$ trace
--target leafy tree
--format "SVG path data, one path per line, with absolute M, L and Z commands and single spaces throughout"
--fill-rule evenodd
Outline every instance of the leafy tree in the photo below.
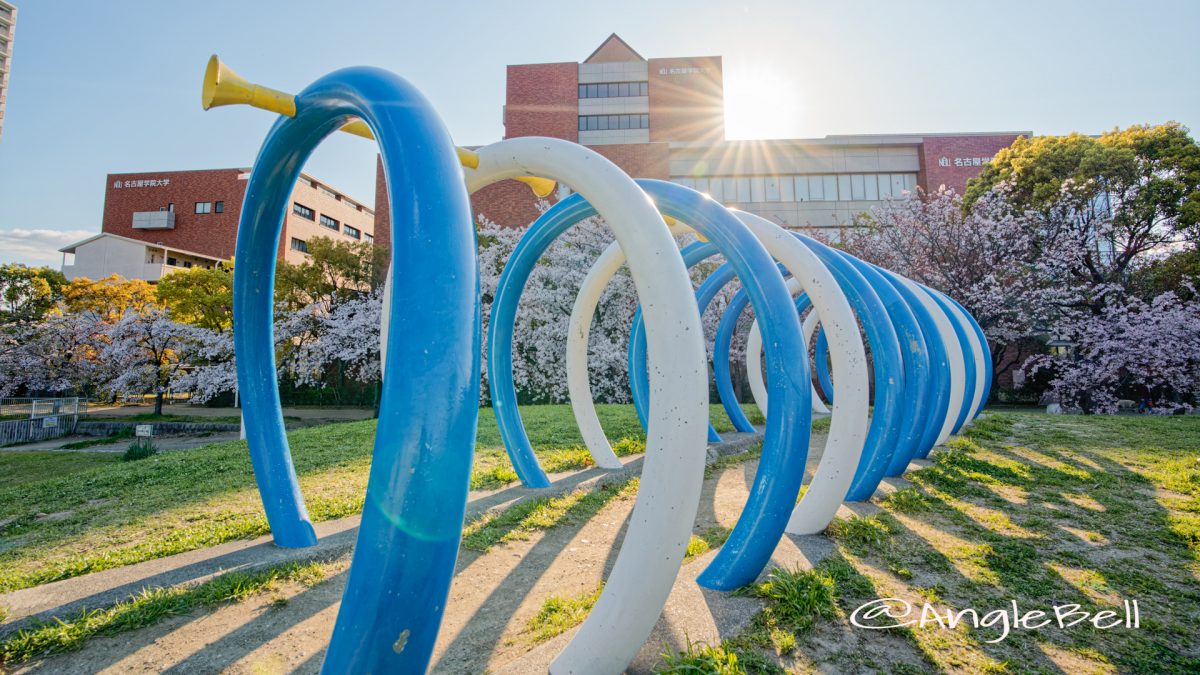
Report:
M 1140 297 L 1147 301 L 1163 293 L 1173 292 L 1185 299 L 1194 297 L 1192 292 L 1194 287 L 1200 286 L 1200 248 L 1189 248 L 1152 259 L 1134 269 L 1132 280 L 1133 289 Z
M 386 270 L 387 250 L 368 242 L 349 242 L 323 237 L 316 237 L 308 240 L 308 258 L 300 265 L 279 261 L 276 273 L 276 299 L 293 310 L 317 304 L 328 312 L 340 302 L 363 294 L 382 286 Z
M 67 313 L 88 313 L 99 320 L 115 323 L 129 312 L 145 313 L 159 306 L 154 287 L 144 280 L 130 280 L 114 275 L 94 281 L 83 277 L 76 278 L 63 288 L 63 300 Z
M 1081 257 L 1071 273 L 1095 291 L 1084 296 L 1080 303 L 1096 315 L 1103 312 L 1109 286 L 1128 284 L 1131 265 L 1141 256 L 1184 238 L 1195 245 L 1200 224 L 1200 148 L 1183 126 L 1172 122 L 1156 126 L 1140 125 L 1094 137 L 1077 134 L 1018 139 L 1012 146 L 997 153 L 991 163 L 967 185 L 966 204 L 973 205 L 993 189 L 1002 188 L 1016 212 L 1032 211 L 1042 216 L 1038 234 L 1043 243 L 1064 237 L 1080 248 Z
M 0 325 L 41 320 L 54 308 L 62 298 L 62 289 L 67 283 L 66 278 L 59 272 L 46 267 L 35 268 L 16 263 L 0 265 Z
M 159 304 L 168 309 L 175 320 L 217 332 L 224 332 L 232 326 L 233 266 L 231 261 L 209 268 L 197 267 L 172 273 L 163 277 L 154 289 Z

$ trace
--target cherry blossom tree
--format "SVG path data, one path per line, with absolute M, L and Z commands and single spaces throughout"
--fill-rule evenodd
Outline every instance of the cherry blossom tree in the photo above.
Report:
M 1051 386 L 1066 409 L 1090 413 L 1113 413 L 1117 411 L 1119 395 L 1129 392 L 1152 399 L 1157 413 L 1191 409 L 1200 395 L 1200 303 L 1190 287 L 1191 300 L 1183 300 L 1174 292 L 1163 293 L 1148 303 L 1133 296 L 1124 296 L 1108 300 L 1101 314 L 1081 313 L 1072 320 L 1061 322 L 1056 329 L 1074 345 L 1066 354 L 1033 356 L 1024 366 L 1032 375 L 1044 369 L 1051 374 Z
M 111 377 L 105 385 L 115 392 L 140 392 L 152 391 L 155 395 L 155 415 L 161 414 L 165 395 L 182 375 L 186 367 L 199 352 L 206 330 L 173 321 L 165 310 L 150 308 L 143 312 L 129 312 L 116 323 L 108 333 L 109 342 L 101 354 L 101 360 L 110 366 Z

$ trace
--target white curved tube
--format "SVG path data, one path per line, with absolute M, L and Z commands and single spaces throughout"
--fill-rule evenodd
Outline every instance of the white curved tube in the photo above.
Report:
M 593 408 L 590 415 L 582 403 L 593 401 L 587 369 L 587 348 L 591 322 L 607 284 L 626 261 L 620 242 L 614 241 L 601 253 L 582 282 L 569 319 L 566 363 L 569 399 L 573 413 L 586 446 L 597 465 L 602 468 L 617 469 L 623 466 L 612 449 Z M 677 235 L 691 232 L 691 228 L 677 224 L 670 227 L 672 234 Z
M 809 249 L 782 228 L 757 216 L 730 209 L 734 214 L 746 224 L 769 252 L 784 265 L 810 297 L 816 310 L 820 312 L 830 338 L 834 377 L 845 384 L 845 394 L 835 398 L 831 427 L 823 456 L 807 492 L 794 510 L 786 531 L 792 533 L 816 533 L 824 529 L 833 518 L 849 487 L 862 452 L 867 432 L 869 397 L 865 352 L 854 314 L 831 273 Z M 596 413 L 587 381 L 586 348 L 569 344 L 581 337 L 576 330 L 568 332 L 568 377 L 573 407 L 580 427 L 590 424 Z M 573 310 L 572 325 L 590 324 L 596 306 L 578 302 Z M 579 296 L 599 296 L 590 286 L 606 284 L 608 280 L 602 274 L 589 275 Z M 577 402 L 575 392 L 585 393 Z M 577 387 L 570 384 L 572 377 L 578 383 Z
M 981 404 L 984 393 L 984 377 L 985 369 L 983 349 L 968 319 L 960 308 L 954 302 L 946 302 L 954 319 L 963 330 L 970 344 L 976 374 L 971 406 L 964 425 L 970 422 Z
M 767 415 L 768 394 L 762 372 L 762 335 L 756 318 L 751 323 L 747 339 L 746 352 L 746 361 L 747 375 L 753 401 L 763 414 Z M 805 316 L 802 333 L 803 342 L 807 346 L 819 321 L 817 311 L 811 311 Z M 812 385 L 812 411 L 819 414 L 829 414 L 829 410 L 822 399 L 815 385 Z M 788 278 L 788 289 L 795 294 L 800 285 L 794 279 Z
M 895 276 L 910 289 L 933 318 L 940 338 L 944 345 L 949 363 L 951 389 L 945 419 L 935 445 L 940 445 L 946 442 L 953 430 L 965 393 L 965 363 L 960 344 L 948 317 L 923 287 L 900 275 Z
M 838 394 L 834 399 L 830 430 L 822 456 L 806 492 L 792 512 L 786 531 L 793 534 L 813 534 L 824 530 L 832 520 L 849 489 L 865 444 L 868 426 L 869 388 L 865 352 L 855 315 L 835 279 L 818 257 L 790 233 L 774 223 L 754 214 L 733 210 L 767 249 L 791 274 L 808 294 L 829 338 L 833 377 L 839 384 Z
M 641 485 L 627 532 L 603 592 L 576 636 L 550 666 L 550 673 L 622 673 L 653 630 L 681 565 L 697 511 L 703 474 L 708 416 L 706 354 L 691 284 L 669 230 L 649 199 L 623 171 L 598 153 L 576 144 L 553 138 L 521 137 L 479 148 L 479 168 L 464 170 L 469 193 L 502 179 L 533 175 L 555 178 L 583 194 L 605 219 L 628 257 L 631 274 L 644 309 L 649 354 L 657 366 L 650 374 L 652 390 L 664 400 L 650 411 Z

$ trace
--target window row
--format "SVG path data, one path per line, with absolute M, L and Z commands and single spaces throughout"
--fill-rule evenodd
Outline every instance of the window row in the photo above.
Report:
M 915 173 L 880 174 L 832 174 L 777 176 L 691 178 L 674 179 L 677 183 L 706 193 L 719 202 L 791 202 L 814 201 L 876 201 L 891 198 L 900 198 L 915 192 L 917 177 Z
M 340 232 L 356 240 L 360 240 L 365 237 L 360 229 L 344 224 L 329 216 L 324 214 L 317 215 L 313 209 L 294 201 L 292 210 L 295 215 L 311 221 L 316 220 L 321 226 L 331 230 Z M 368 241 L 373 241 L 373 237 L 366 235 Z M 293 243 L 293 250 L 301 250 Z M 299 240 L 293 239 L 293 242 L 305 243 Z
M 223 213 L 224 207 L 224 201 L 216 201 L 214 202 L 195 202 L 194 213 L 198 214 Z
M 593 115 L 579 116 L 579 131 L 631 129 L 649 129 L 649 114 L 621 114 L 619 115 Z
M 578 89 L 580 99 L 595 98 L 629 97 L 648 96 L 648 81 L 636 82 L 603 83 L 595 84 L 579 84 Z

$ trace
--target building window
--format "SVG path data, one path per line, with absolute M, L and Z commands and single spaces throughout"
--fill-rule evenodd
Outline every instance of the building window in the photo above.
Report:
M 190 261 L 184 261 L 183 263 L 183 267 L 187 269 L 189 269 L 193 267 L 193 263 Z
M 579 84 L 578 91 L 580 99 L 648 96 L 648 81 L 636 82 L 603 83 L 589 84 Z
M 335 231 L 339 231 L 339 223 L 337 220 L 333 219 L 326 215 L 322 214 L 321 213 L 319 221 L 322 226 Z
M 166 262 L 167 266 L 178 266 L 178 262 L 176 258 L 172 257 L 167 257 Z
M 310 208 L 294 201 L 293 206 L 293 213 L 303 218 L 310 220 L 310 221 L 315 220 L 315 212 Z
M 364 233 L 363 236 L 363 240 L 368 243 L 374 243 L 374 236 L 368 233 Z
M 215 213 L 223 213 L 224 209 L 224 201 L 215 201 L 213 209 Z
M 634 129 L 649 129 L 649 114 L 632 114 L 630 115 L 593 115 L 579 116 L 579 131 Z
M 355 239 L 361 239 L 361 231 L 358 229 L 348 225 L 345 225 L 343 229 L 344 234 L 351 237 Z
M 290 245 L 290 249 L 306 254 L 308 253 L 308 249 L 307 242 L 296 238 L 291 238 Z
M 212 212 L 212 202 L 195 202 L 195 214 L 208 214 Z

